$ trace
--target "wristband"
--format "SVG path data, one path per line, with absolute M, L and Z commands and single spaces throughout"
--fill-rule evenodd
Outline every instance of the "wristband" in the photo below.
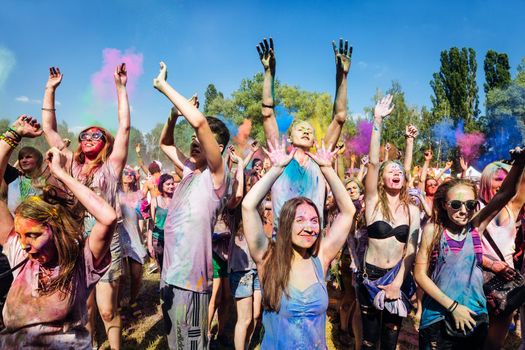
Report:
M 56 111 L 56 108 L 46 108 L 42 107 L 41 110 L 45 111 L 54 112 Z
M 448 306 L 450 307 L 446 310 L 451 313 L 457 308 L 457 307 L 459 303 L 455 300 L 454 301 L 451 306 Z
M 19 142 L 20 142 L 22 138 L 18 132 L 11 127 L 8 127 L 6 131 L 7 132 L 11 133 L 16 141 Z
M 276 107 L 272 104 L 273 105 L 267 105 L 263 103 L 262 102 L 262 107 L 271 108 L 273 109 L 274 108 Z
M 12 149 L 14 149 L 18 146 L 18 142 L 8 137 L 4 134 L 3 134 L 1 135 L 0 136 L 0 140 L 2 140 L 8 144 Z

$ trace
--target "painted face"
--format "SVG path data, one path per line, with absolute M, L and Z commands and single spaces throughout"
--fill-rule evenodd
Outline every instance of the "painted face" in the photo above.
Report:
M 390 189 L 401 189 L 404 184 L 405 179 L 403 170 L 399 164 L 392 162 L 387 164 L 383 172 L 383 181 L 385 188 Z
M 458 185 L 451 188 L 447 193 L 446 198 L 445 209 L 447 212 L 447 214 L 452 223 L 458 226 L 464 226 L 468 223 L 475 213 L 475 210 L 468 210 L 467 205 L 463 204 L 457 209 L 453 208 L 456 204 L 451 201 L 458 201 L 465 202 L 475 200 L 475 195 L 471 188 L 463 185 Z
M 94 127 L 86 130 L 81 133 L 79 137 L 81 145 L 82 152 L 85 154 L 88 159 L 96 158 L 103 148 L 106 142 L 104 136 L 100 137 L 100 133 L 104 133 L 99 129 Z
M 427 195 L 434 195 L 438 187 L 438 183 L 437 181 L 433 179 L 430 179 L 426 181 L 425 191 Z
M 293 146 L 303 148 L 308 148 L 308 149 L 312 147 L 314 143 L 314 130 L 312 126 L 308 123 L 304 121 L 302 121 L 295 124 L 292 129 L 290 135 L 290 140 Z
M 349 193 L 350 196 L 352 200 L 357 200 L 361 194 L 361 192 L 358 186 L 355 182 L 349 182 L 346 187 L 346 189 Z
M 173 179 L 169 179 L 163 183 L 163 192 L 166 194 L 173 194 L 175 186 L 174 181 Z
M 491 181 L 491 191 L 493 197 L 499 190 L 508 173 L 503 169 L 498 169 L 494 174 Z
M 30 173 L 37 168 L 37 160 L 33 154 L 26 154 L 21 158 L 19 158 L 19 163 L 20 167 L 25 174 Z
M 42 265 L 56 260 L 57 255 L 57 251 L 53 241 L 51 229 L 47 225 L 43 225 L 38 221 L 31 219 L 27 219 L 17 215 L 15 218 L 15 231 L 18 235 L 20 239 L 20 242 L 23 248 L 28 254 L 30 259 L 37 261 Z
M 319 218 L 315 210 L 310 204 L 302 203 L 297 208 L 292 228 L 292 243 L 301 248 L 310 248 L 314 244 L 318 237 L 320 231 Z

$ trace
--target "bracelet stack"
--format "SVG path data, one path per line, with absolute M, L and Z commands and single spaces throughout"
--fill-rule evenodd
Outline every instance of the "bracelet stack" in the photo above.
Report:
M 1 135 L 0 136 L 0 140 L 2 140 L 8 144 L 13 149 L 17 147 L 22 139 L 22 138 L 15 130 L 10 127 Z
M 447 310 L 449 313 L 453 313 L 458 306 L 459 304 L 455 299 L 454 302 L 452 304 Z

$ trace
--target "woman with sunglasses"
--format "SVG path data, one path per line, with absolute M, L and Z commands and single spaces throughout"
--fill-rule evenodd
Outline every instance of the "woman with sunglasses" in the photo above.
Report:
M 515 251 L 515 241 L 517 233 L 516 222 L 519 214 L 525 202 L 525 179 L 523 179 L 517 193 L 486 227 L 486 232 L 482 239 L 483 253 L 483 267 L 509 280 L 514 277 L 514 266 L 513 255 Z M 481 175 L 478 199 L 482 208 L 494 197 L 499 190 L 508 174 L 511 167 L 507 164 L 502 162 L 494 162 L 487 165 L 484 169 Z M 485 345 L 485 349 L 499 349 L 503 347 L 510 323 L 513 317 L 513 313 L 509 315 L 505 316 L 496 315 L 488 302 L 489 320 L 489 329 Z M 493 245 L 494 243 L 505 259 L 503 262 L 499 257 Z
M 487 334 L 488 320 L 486 300 L 483 290 L 482 264 L 483 260 L 481 238 L 492 221 L 512 199 L 516 194 L 525 164 L 525 151 L 519 148 L 510 152 L 515 162 L 500 189 L 482 209 L 478 211 L 477 188 L 472 181 L 461 179 L 453 179 L 440 185 L 434 197 L 432 220 L 424 227 L 421 244 L 416 260 L 414 275 L 419 285 L 426 293 L 423 300 L 423 311 L 420 324 L 420 349 L 482 349 Z
M 127 79 L 126 65 L 124 63 L 116 67 L 114 77 L 118 101 L 118 117 L 119 125 L 115 139 L 106 129 L 96 126 L 92 126 L 85 129 L 79 134 L 79 145 L 75 152 L 68 150 L 64 141 L 57 131 L 55 100 L 55 93 L 62 80 L 62 74 L 58 68 L 51 67 L 44 95 L 42 112 L 44 136 L 51 147 L 55 147 L 63 151 L 67 158 L 67 169 L 71 169 L 71 174 L 82 183 L 86 185 L 108 202 L 113 208 L 117 208 L 117 187 L 120 175 L 126 163 L 128 149 L 130 126 L 130 112 L 126 87 Z M 121 339 L 121 319 L 117 311 L 118 307 L 118 287 L 122 269 L 119 234 L 115 232 L 111 246 L 112 263 L 110 268 L 97 285 L 88 302 L 89 324 L 89 331 L 93 332 L 95 318 L 94 307 L 97 305 L 106 330 L 111 349 L 119 349 Z M 85 234 L 89 236 L 94 220 L 88 214 L 85 220 Z
M 123 221 L 118 224 L 117 228 L 121 241 L 122 256 L 125 266 L 126 278 L 130 284 L 129 288 L 130 294 L 129 307 L 134 318 L 140 317 L 141 312 L 136 300 L 141 287 L 143 267 L 147 253 L 142 239 L 139 222 L 142 218 L 140 212 L 140 205 L 143 199 L 143 194 L 139 187 L 135 170 L 127 164 L 123 171 L 119 188 L 118 197 Z M 124 283 L 122 283 L 120 290 L 124 289 Z
M 381 349 L 395 349 L 402 321 L 410 307 L 409 298 L 415 287 L 410 274 L 415 256 L 420 221 L 418 208 L 409 203 L 405 167 L 399 161 L 387 161 L 380 163 L 379 159 L 381 135 L 383 120 L 393 111 L 392 96 L 388 94 L 375 105 L 373 126 L 370 144 L 368 172 L 365 181 L 365 218 L 367 226 L 367 247 L 359 262 L 359 272 L 357 280 L 357 294 L 360 306 L 363 331 L 362 349 L 375 349 L 380 343 Z M 415 131 L 406 134 L 407 139 L 415 136 Z
M 75 216 L 64 203 L 65 199 L 57 196 L 58 190 L 45 187 L 43 195 L 28 197 L 16 208 L 14 221 L 4 201 L 0 201 L 0 242 L 13 268 L 14 282 L 9 291 L 3 313 L 6 328 L 0 334 L 0 349 L 91 349 L 90 338 L 86 328 L 86 302 L 90 292 L 110 265 L 109 247 L 116 220 L 116 212 L 109 204 L 67 172 L 67 157 L 55 147 L 48 152 L 46 159 L 52 173 L 96 220 L 89 238 L 83 237 L 80 225 Z M 0 135 L 0 179 L 4 174 L 10 155 L 23 137 L 33 138 L 42 134 L 37 122 L 30 117 L 22 116 L 13 125 L 13 131 Z

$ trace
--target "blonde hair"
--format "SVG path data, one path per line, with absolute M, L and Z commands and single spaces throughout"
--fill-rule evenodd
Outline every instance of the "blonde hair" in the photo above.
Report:
M 497 171 L 501 169 L 507 172 L 507 175 L 510 170 L 511 166 L 505 163 L 498 161 L 489 164 L 484 168 L 480 178 L 479 199 L 485 203 L 485 204 L 489 202 L 496 193 L 492 193 L 492 181 Z

